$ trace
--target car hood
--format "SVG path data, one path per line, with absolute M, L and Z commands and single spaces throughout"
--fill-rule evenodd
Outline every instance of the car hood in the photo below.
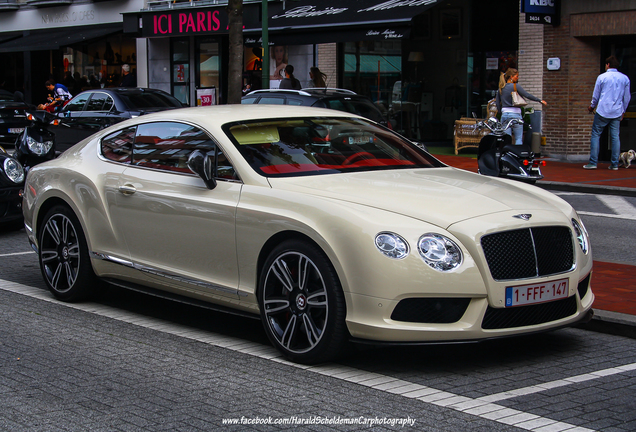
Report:
M 453 168 L 427 168 L 423 169 L 379 171 L 322 175 L 303 177 L 269 178 L 270 184 L 275 189 L 281 189 L 354 203 L 393 212 L 428 222 L 444 228 L 461 221 L 489 214 L 514 210 L 525 212 L 541 210 L 563 212 L 556 203 L 557 198 L 551 195 L 554 199 L 548 199 L 548 193 L 538 188 L 515 182 L 488 177 Z

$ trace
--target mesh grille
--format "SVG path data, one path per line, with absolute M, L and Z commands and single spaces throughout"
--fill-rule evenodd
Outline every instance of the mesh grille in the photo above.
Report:
M 539 227 L 507 231 L 484 236 L 481 241 L 482 247 L 493 279 L 498 280 L 519 279 L 548 276 L 554 274 L 566 272 L 572 269 L 574 261 L 574 254 L 571 231 L 568 227 L 555 226 L 553 227 Z
M 424 323 L 453 323 L 459 321 L 465 312 L 470 302 L 470 298 L 410 298 L 399 301 L 390 318 L 396 321 Z
M 566 299 L 535 305 L 522 306 L 498 309 L 488 307 L 482 323 L 482 329 L 499 329 L 521 327 L 541 324 L 565 318 L 574 314 L 577 312 L 576 296 L 572 296 Z

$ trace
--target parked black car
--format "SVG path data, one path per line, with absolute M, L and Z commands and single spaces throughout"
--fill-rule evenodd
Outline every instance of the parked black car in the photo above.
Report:
M 391 128 L 387 118 L 379 108 L 367 97 L 345 89 L 323 88 L 308 88 L 300 90 L 270 89 L 256 90 L 242 97 L 241 104 L 265 104 L 286 105 L 309 106 L 334 109 L 359 115 Z
M 56 147 L 58 151 L 63 151 L 100 130 L 124 120 L 145 114 L 168 109 L 180 108 L 184 106 L 179 100 L 162 90 L 143 88 L 105 88 L 87 90 L 80 93 L 71 99 L 57 114 L 60 121 L 58 126 L 50 124 L 49 128 L 55 135 Z
M 30 107 L 26 103 L 15 95 L 5 90 L 0 90 L 0 144 L 7 145 L 14 145 L 18 137 L 24 130 L 28 123 L 26 115 L 26 110 Z
M 25 173 L 21 164 L 7 153 L 1 146 L 0 149 L 0 229 L 18 229 L 23 226 L 22 203 L 22 190 L 24 186 Z

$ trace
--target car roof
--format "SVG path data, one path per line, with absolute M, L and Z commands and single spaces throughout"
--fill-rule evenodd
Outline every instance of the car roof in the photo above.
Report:
M 140 123 L 148 121 L 178 121 L 191 122 L 204 125 L 213 123 L 218 126 L 232 122 L 255 120 L 261 120 L 285 118 L 316 117 L 364 118 L 353 114 L 331 109 L 302 106 L 294 106 L 282 105 L 273 110 L 271 105 L 233 104 L 212 106 L 181 108 L 149 114 L 133 119 Z
M 116 87 L 110 87 L 106 88 L 96 88 L 83 90 L 80 94 L 79 92 L 78 95 L 83 93 L 94 92 L 104 92 L 114 94 L 123 95 L 130 94 L 153 93 L 167 93 L 162 90 L 149 88 L 142 88 Z
M 275 94 L 295 95 L 300 96 L 321 98 L 326 97 L 341 97 L 341 96 L 367 98 L 357 94 L 351 90 L 334 88 L 306 88 L 301 90 L 279 89 L 264 89 L 254 90 L 244 97 L 256 97 L 260 95 Z

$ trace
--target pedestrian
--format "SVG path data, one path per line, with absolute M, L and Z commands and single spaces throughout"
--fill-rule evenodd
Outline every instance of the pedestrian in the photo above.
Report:
M 313 87 L 318 88 L 322 88 L 326 87 L 326 83 L 327 75 L 322 72 L 318 67 L 311 67 L 310 70 L 309 74 Z
M 66 86 L 62 84 L 57 84 L 54 80 L 50 79 L 45 82 L 45 86 L 50 93 L 49 94 L 47 99 L 47 103 L 38 105 L 36 109 L 52 112 L 62 107 L 73 97 Z
M 522 86 L 518 84 L 519 74 L 517 69 L 510 68 L 504 73 L 500 73 L 499 89 L 496 95 L 496 101 L 497 109 L 501 114 L 501 122 L 504 123 L 511 119 L 515 118 L 522 119 L 522 112 L 521 107 L 513 105 L 512 94 L 515 90 L 523 98 L 538 102 L 547 107 L 547 102 L 525 91 Z M 510 136 L 514 130 L 515 145 L 521 145 L 523 142 L 523 124 L 512 126 L 513 130 L 507 129 L 506 132 Z
M 584 169 L 597 169 L 600 140 L 600 136 L 605 127 L 609 125 L 609 132 L 611 144 L 611 157 L 609 169 L 614 170 L 618 169 L 620 146 L 619 130 L 622 119 L 631 99 L 629 78 L 617 70 L 619 63 L 618 59 L 612 55 L 605 60 L 605 72 L 598 76 L 595 85 L 591 103 L 587 110 L 594 115 L 590 143 L 590 154 L 589 163 L 583 166 Z
M 294 68 L 292 65 L 288 64 L 284 70 L 286 77 L 281 81 L 279 89 L 287 89 L 300 90 L 302 87 L 298 79 L 295 78 L 293 74 Z
M 130 72 L 130 67 L 128 64 L 124 64 L 123 66 L 122 64 L 122 73 L 123 77 L 121 83 L 120 82 L 120 87 L 137 87 L 137 83 L 136 76 Z

